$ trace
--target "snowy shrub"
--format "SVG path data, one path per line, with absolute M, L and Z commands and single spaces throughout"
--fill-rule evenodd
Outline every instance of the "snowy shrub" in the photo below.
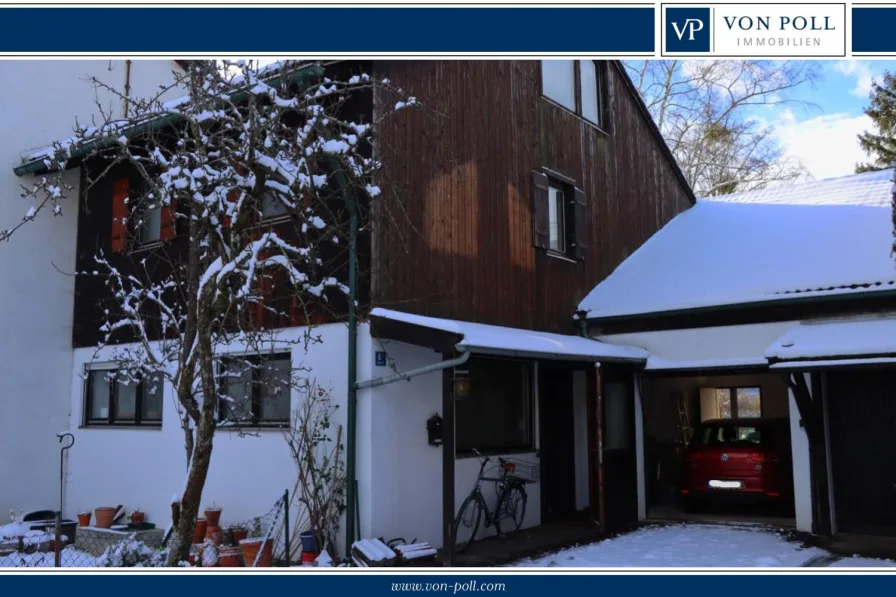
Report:
M 152 548 L 133 537 L 118 543 L 107 548 L 104 552 L 96 561 L 96 565 L 100 567 L 160 567 L 165 565 L 166 551 Z

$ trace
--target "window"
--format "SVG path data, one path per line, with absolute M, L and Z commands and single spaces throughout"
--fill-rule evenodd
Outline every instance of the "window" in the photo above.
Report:
M 84 420 L 86 425 L 161 426 L 163 393 L 163 383 L 160 374 L 138 379 L 134 379 L 125 373 L 114 369 L 88 370 Z
M 760 387 L 744 387 L 742 388 L 700 388 L 701 417 L 702 421 L 713 419 L 739 419 L 758 418 L 762 416 Z
M 259 356 L 231 357 L 221 360 L 221 399 L 219 403 L 219 421 L 257 425 L 281 425 L 289 423 L 291 410 L 291 357 L 289 353 L 267 356 Z
M 555 186 L 549 186 L 548 205 L 549 229 L 549 243 L 548 245 L 551 250 L 563 253 L 566 249 L 565 231 L 566 227 L 565 217 L 566 212 L 565 205 L 565 192 L 561 189 Z
M 741 447 L 759 446 L 763 444 L 763 434 L 761 429 L 754 426 L 725 424 L 702 426 L 695 434 L 693 441 L 694 446 Z
M 532 369 L 528 363 L 503 359 L 471 358 L 466 365 L 466 373 L 470 379 L 470 388 L 467 396 L 457 399 L 455 407 L 456 451 L 461 454 L 470 454 L 474 449 L 484 453 L 497 453 L 530 449 L 534 447 L 532 418 L 533 408 L 531 394 Z
M 534 211 L 533 215 L 535 246 L 553 255 L 565 257 L 575 260 L 584 260 L 587 253 L 589 225 L 584 192 L 576 187 L 573 181 L 554 173 L 535 172 L 534 177 Z
M 135 248 L 167 241 L 176 236 L 176 225 L 177 207 L 175 203 L 164 205 L 150 194 L 143 196 L 139 188 L 127 177 L 121 177 L 112 182 L 111 189 L 112 215 L 110 242 L 111 253 L 127 252 L 128 248 Z
M 162 208 L 160 204 L 147 204 L 141 211 L 138 223 L 138 238 L 139 244 L 144 245 L 157 242 L 161 240 Z
M 261 212 L 262 219 L 273 219 L 288 214 L 288 209 L 286 205 L 282 200 L 271 193 L 265 192 L 262 198 Z
M 541 62 L 543 95 L 572 111 L 576 111 L 575 72 L 575 60 L 544 60 Z
M 601 79 L 602 69 L 599 63 L 591 60 L 578 61 L 566 60 L 543 60 L 541 64 L 542 82 L 542 92 L 544 96 L 593 123 L 599 126 L 603 125 L 602 118 L 602 90 Z
M 599 74 L 597 64 L 593 61 L 580 61 L 582 99 L 581 103 L 582 109 L 582 116 L 586 119 L 596 124 L 601 125 L 600 112 L 600 85 Z

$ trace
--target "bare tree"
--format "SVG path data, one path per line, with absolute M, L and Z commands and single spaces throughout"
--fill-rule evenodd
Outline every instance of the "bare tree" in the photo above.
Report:
M 802 164 L 786 156 L 769 126 L 755 114 L 757 108 L 796 103 L 787 94 L 796 88 L 812 84 L 818 79 L 819 67 L 810 61 L 706 61 L 649 60 L 626 63 L 626 67 L 689 182 L 698 196 L 710 196 L 762 188 L 770 184 L 790 182 L 808 174 Z
M 219 406 L 234 427 L 253 422 L 242 397 L 228 380 L 267 384 L 288 391 L 303 384 L 301 369 L 275 370 L 264 357 L 296 342 L 316 342 L 313 313 L 347 303 L 345 283 L 333 273 L 334 260 L 345 253 L 347 230 L 345 202 L 372 202 L 381 194 L 372 177 L 381 164 L 371 155 L 370 142 L 379 122 L 358 122 L 344 106 L 352 95 L 379 89 L 396 94 L 395 111 L 416 103 L 382 81 L 360 74 L 343 81 L 302 78 L 309 66 L 290 63 L 264 67 L 242 62 L 196 62 L 175 83 L 186 90 L 186 97 L 169 103 L 157 98 L 130 101 L 129 118 L 80 129 L 76 138 L 56 145 L 48 156 L 62 169 L 75 148 L 89 147 L 87 185 L 96 185 L 117 168 L 128 167 L 140 182 L 129 187 L 126 222 L 119 222 L 129 234 L 139 234 L 145 221 L 160 214 L 179 230 L 172 247 L 132 255 L 129 260 L 99 252 L 95 268 L 77 274 L 101 279 L 108 289 L 102 345 L 111 347 L 123 381 L 164 380 L 173 386 L 186 449 L 187 478 L 172 502 L 172 528 L 167 563 L 172 566 L 187 558 L 219 424 Z M 284 340 L 277 322 L 294 319 L 298 310 L 307 326 L 301 339 Z M 52 180 L 32 192 L 35 201 L 54 191 Z M 276 213 L 278 228 L 262 224 L 262 215 Z M 274 292 L 289 299 L 281 304 L 267 299 Z M 220 358 L 236 345 L 240 356 Z

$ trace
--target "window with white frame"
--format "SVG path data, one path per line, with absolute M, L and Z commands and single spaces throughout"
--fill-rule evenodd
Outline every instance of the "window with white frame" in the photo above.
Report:
M 84 406 L 84 424 L 88 426 L 114 425 L 129 426 L 161 426 L 162 417 L 163 387 L 162 377 L 158 374 L 147 376 L 133 375 L 121 370 L 97 368 L 88 370 Z
M 571 60 L 542 60 L 541 64 L 542 86 L 542 94 L 547 98 L 598 126 L 603 126 L 602 81 L 603 70 L 600 62 L 589 60 L 577 61 Z
M 221 359 L 219 367 L 220 375 L 220 384 L 219 419 L 222 423 L 281 426 L 289 423 L 291 410 L 292 367 L 290 353 L 267 355 L 234 356 Z

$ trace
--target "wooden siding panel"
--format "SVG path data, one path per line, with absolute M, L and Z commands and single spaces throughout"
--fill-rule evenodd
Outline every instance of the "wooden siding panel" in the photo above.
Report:
M 374 69 L 423 103 L 424 108 L 391 120 L 380 134 L 386 192 L 383 201 L 389 208 L 374 221 L 377 243 L 374 253 L 375 304 L 427 315 L 546 330 L 571 331 L 574 308 L 584 295 L 666 222 L 689 205 L 688 195 L 658 144 L 650 124 L 613 63 L 603 69 L 606 87 L 606 133 L 540 96 L 539 61 L 386 61 L 375 63 Z M 589 246 L 585 262 L 576 263 L 547 256 L 533 247 L 532 200 L 532 171 L 549 168 L 573 180 L 588 196 Z M 377 95 L 375 111 L 381 113 L 395 100 Z

